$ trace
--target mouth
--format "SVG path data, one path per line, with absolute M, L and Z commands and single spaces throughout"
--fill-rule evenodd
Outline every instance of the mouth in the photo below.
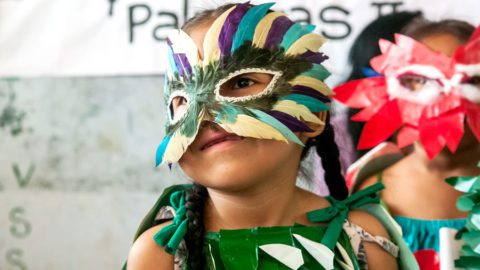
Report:
M 239 141 L 244 139 L 245 138 L 234 134 L 227 134 L 229 135 L 224 135 L 213 138 L 203 145 L 200 149 L 202 151 L 212 147 L 226 142 Z

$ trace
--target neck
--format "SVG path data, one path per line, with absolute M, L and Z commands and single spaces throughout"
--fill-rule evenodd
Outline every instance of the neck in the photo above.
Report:
M 217 231 L 220 229 L 234 229 L 273 226 L 283 226 L 292 225 L 295 221 L 297 217 L 293 214 L 293 210 L 297 208 L 297 189 L 295 185 L 296 175 L 288 175 L 281 178 L 276 178 L 271 181 L 262 181 L 261 184 L 241 190 L 229 191 L 222 191 L 208 188 L 209 198 L 206 205 L 205 212 L 205 221 L 207 230 L 212 231 Z

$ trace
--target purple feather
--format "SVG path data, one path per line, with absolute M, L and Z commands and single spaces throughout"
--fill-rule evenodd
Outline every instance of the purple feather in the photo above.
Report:
M 292 131 L 295 132 L 309 132 L 314 131 L 308 127 L 305 123 L 290 115 L 279 111 L 273 110 L 267 112 L 268 114 L 278 120 Z
M 166 38 L 167 45 L 171 48 L 172 48 L 173 51 L 173 44 L 169 38 Z
M 288 30 L 294 23 L 290 19 L 285 16 L 278 16 L 273 22 L 266 39 L 264 48 L 277 48 L 282 41 L 285 34 Z
M 192 69 L 187 57 L 186 58 L 186 54 L 182 53 L 175 53 L 174 49 L 173 48 L 173 44 L 169 38 L 167 38 L 166 41 L 168 46 L 169 46 L 173 53 L 173 58 L 176 66 L 181 76 L 184 76 L 192 73 Z
M 317 52 L 307 51 L 302 56 L 313 63 L 320 64 L 329 58 L 328 56 L 321 52 Z
M 176 54 L 175 52 L 173 56 L 176 65 L 179 71 L 181 76 L 183 76 L 188 75 L 192 73 L 192 69 L 187 57 L 186 54 L 182 53 Z
M 330 98 L 324 95 L 318 91 L 309 87 L 301 85 L 295 85 L 292 89 L 291 94 L 299 94 L 311 97 L 319 100 L 325 103 L 329 103 L 330 102 Z
M 237 30 L 239 24 L 243 17 L 250 7 L 250 2 L 246 2 L 236 6 L 229 14 L 226 19 L 220 33 L 219 38 L 218 44 L 221 52 L 221 56 L 228 55 L 230 54 L 231 49 L 234 35 Z

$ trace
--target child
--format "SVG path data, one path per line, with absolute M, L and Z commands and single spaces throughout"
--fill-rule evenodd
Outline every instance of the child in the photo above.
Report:
M 461 194 L 444 182 L 445 178 L 457 175 L 478 175 L 480 171 L 476 165 L 480 157 L 480 94 L 479 71 L 480 57 L 480 28 L 469 38 L 474 30 L 473 26 L 457 21 L 445 21 L 437 23 L 424 22 L 408 28 L 406 33 L 419 41 L 400 35 L 396 35 L 396 44 L 385 41 L 379 42 L 383 54 L 373 59 L 371 63 L 377 72 L 386 75 L 351 82 L 337 88 L 335 97 L 350 106 L 363 109 L 355 118 L 366 123 L 358 147 L 368 148 L 378 144 L 396 132 L 396 140 L 400 148 L 414 143 L 414 149 L 412 153 L 390 167 L 363 182 L 356 182 L 356 187 L 364 188 L 378 182 L 384 183 L 386 187 L 380 198 L 402 228 L 404 237 L 417 258 L 421 269 L 440 269 L 439 253 L 442 245 L 439 232 L 442 227 L 458 229 L 464 226 L 466 214 L 456 208 L 456 201 Z
M 405 269 L 415 269 L 407 251 L 401 251 L 389 238 L 389 231 L 394 241 L 401 240 L 386 216 L 379 215 L 386 226 L 368 213 L 349 208 L 364 208 L 376 213 L 375 205 L 377 186 L 344 200 L 347 192 L 338 161 L 338 154 L 327 115 L 330 89 L 322 82 L 329 74 L 321 64 L 327 57 L 317 52 L 324 40 L 321 36 L 311 33 L 315 27 L 292 22 L 283 13 L 270 11 L 271 4 L 253 5 L 246 3 L 225 6 L 199 14 L 168 39 L 171 68 L 165 88 L 168 119 L 166 136 L 157 151 L 157 164 L 178 162 L 187 175 L 194 181 L 193 185 L 174 186 L 166 190 L 141 225 L 128 259 L 128 269 L 363 269 L 397 269 L 396 257 L 400 257 Z M 315 146 L 322 159 L 332 198 L 322 198 L 295 186 L 300 161 L 310 146 Z

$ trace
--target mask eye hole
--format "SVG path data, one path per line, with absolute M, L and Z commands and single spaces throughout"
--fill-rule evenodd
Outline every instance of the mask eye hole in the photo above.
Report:
M 401 85 L 406 88 L 413 92 L 421 90 L 430 79 L 426 77 L 418 75 L 410 74 L 406 74 L 408 75 L 401 75 L 398 79 Z
M 215 88 L 215 93 L 217 101 L 238 102 L 243 102 L 259 98 L 270 94 L 275 89 L 276 83 L 282 75 L 282 72 L 256 68 L 245 68 L 229 74 L 218 82 Z
M 187 111 L 189 106 L 189 101 L 187 97 L 184 93 L 178 92 L 176 93 L 172 93 L 169 103 L 168 107 L 169 111 L 169 116 L 171 124 L 175 124 L 176 123 L 181 119 L 183 118 Z
M 269 84 L 272 79 L 273 75 L 266 73 L 245 73 L 236 76 L 223 83 L 220 87 L 220 95 L 226 97 L 238 97 L 254 95 L 263 92 Z

